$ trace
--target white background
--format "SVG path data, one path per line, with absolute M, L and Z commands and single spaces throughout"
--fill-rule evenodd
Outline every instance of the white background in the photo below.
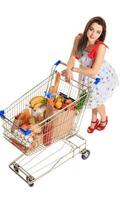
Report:
M 65 1 L 59 0 L 55 1 L 15 0 L 10 1 L 0 0 L 0 110 L 7 106 L 38 83 L 49 75 L 52 64 L 59 59 L 66 62 L 69 56 L 74 38 L 77 33 L 82 32 L 88 20 L 92 17 L 98 15 L 103 17 L 107 23 L 107 34 L 106 43 L 109 47 L 106 57 L 109 62 L 114 66 L 119 76 L 120 84 L 113 96 L 106 104 L 109 118 L 109 124 L 105 131 L 100 133 L 96 132 L 90 135 L 86 134 L 86 129 L 90 121 L 90 112 L 86 111 L 82 125 L 80 130 L 80 134 L 87 139 L 87 148 L 91 150 L 91 154 L 90 158 L 84 161 L 78 156 L 73 159 L 38 181 L 33 188 L 29 187 L 8 168 L 8 164 L 19 155 L 19 151 L 7 142 L 2 135 L 2 128 L 0 128 L 0 198 L 9 199 L 9 198 L 18 199 L 64 199 L 75 199 L 96 200 L 101 199 L 105 200 L 122 199 L 134 200 L 134 192 L 133 188 L 134 180 L 134 160 L 133 113 L 133 74 L 134 70 L 133 59 L 134 32 L 133 25 L 133 20 L 134 16 L 132 2 L 131 0 L 123 1 L 108 1 L 106 0 L 96 1 L 85 0 L 81 1 Z

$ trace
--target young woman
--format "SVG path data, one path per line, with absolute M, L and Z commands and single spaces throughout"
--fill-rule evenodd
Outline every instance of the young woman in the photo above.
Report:
M 100 17 L 95 17 L 91 19 L 90 19 L 86 26 L 84 31 L 83 33 L 76 36 L 71 54 L 67 64 L 67 69 L 62 73 L 65 77 L 66 81 L 70 81 L 72 77 L 72 72 L 74 72 L 79 73 L 80 81 L 84 84 L 89 85 L 91 81 L 92 83 L 92 78 L 98 77 L 100 78 L 100 82 L 96 85 L 94 85 L 93 89 L 90 95 L 90 97 L 88 101 L 88 107 L 92 109 L 92 116 L 91 125 L 87 128 L 88 133 L 93 133 L 95 129 L 96 130 L 101 131 L 105 128 L 108 122 L 108 117 L 106 113 L 105 105 L 104 104 L 105 100 L 109 98 L 112 94 L 115 88 L 118 84 L 118 78 L 114 70 L 109 63 L 104 60 L 106 50 L 108 47 L 104 43 L 105 38 L 106 34 L 106 24 L 104 20 Z M 75 61 L 76 57 L 77 58 L 80 64 L 79 68 L 74 67 Z M 100 116 L 99 120 L 98 118 L 98 113 Z

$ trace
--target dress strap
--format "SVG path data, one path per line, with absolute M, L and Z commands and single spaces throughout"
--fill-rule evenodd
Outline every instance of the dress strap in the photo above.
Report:
M 103 44 L 106 48 L 110 48 L 102 41 L 98 41 L 92 48 L 88 55 L 90 57 L 88 58 L 94 59 L 96 57 L 96 53 L 98 48 L 100 44 Z

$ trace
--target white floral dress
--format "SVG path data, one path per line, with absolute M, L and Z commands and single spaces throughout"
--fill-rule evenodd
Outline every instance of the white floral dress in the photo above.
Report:
M 90 92 L 87 108 L 95 108 L 103 104 L 108 98 L 112 96 L 114 90 L 118 84 L 119 84 L 117 75 L 115 71 L 111 65 L 106 61 L 105 60 L 100 68 L 98 73 L 96 77 L 99 78 L 100 78 L 100 82 L 98 84 L 94 84 L 94 80 L 91 77 L 80 74 L 79 75 L 79 80 L 82 84 L 93 87 L 92 88 L 92 90 Z M 95 46 L 96 47 L 89 52 L 85 51 L 84 50 L 82 56 L 78 58 L 79 64 L 80 62 L 80 67 L 91 67 L 94 61 L 96 54 L 97 47 L 98 47 L 100 43 L 102 44 L 102 43 L 106 46 L 103 42 L 100 42 Z

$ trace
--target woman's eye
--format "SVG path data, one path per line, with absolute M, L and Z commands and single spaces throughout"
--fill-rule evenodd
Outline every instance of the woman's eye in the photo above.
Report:
M 99 31 L 96 32 L 99 34 L 101 34 L 101 32 Z

